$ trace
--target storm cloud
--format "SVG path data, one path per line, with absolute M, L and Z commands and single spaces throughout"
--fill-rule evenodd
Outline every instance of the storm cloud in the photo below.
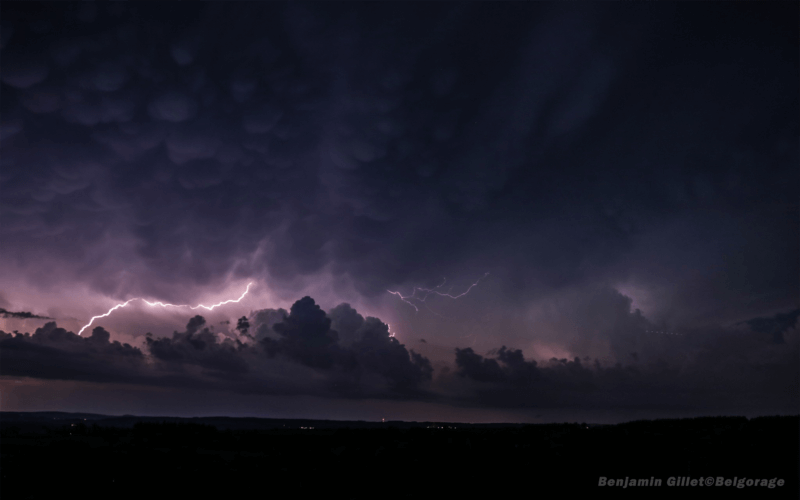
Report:
M 364 318 L 344 303 L 335 310 L 349 309 L 361 320 L 354 343 L 346 346 L 339 345 L 337 332 L 331 329 L 331 320 L 309 296 L 295 302 L 290 312 L 272 325 L 272 333 L 252 343 L 252 337 L 237 338 L 235 332 L 214 332 L 203 316 L 197 315 L 191 318 L 182 332 L 175 331 L 171 336 L 158 338 L 148 333 L 141 348 L 110 340 L 110 333 L 100 326 L 94 328 L 90 336 L 83 337 L 56 326 L 52 321 L 30 334 L 0 332 L 0 375 L 33 377 L 49 379 L 220 388 L 247 393 L 283 393 L 289 391 L 275 371 L 288 366 L 296 369 L 290 392 L 294 394 L 323 394 L 353 397 L 425 397 L 423 385 L 431 380 L 432 370 L 429 360 L 391 338 L 387 325 L 372 317 Z M 256 311 L 253 316 L 263 319 L 265 311 Z
M 4 318 L 30 319 L 53 319 L 48 317 L 44 316 L 37 315 L 30 312 L 21 311 L 19 312 L 7 311 L 6 309 L 0 308 L 0 315 Z
M 795 406 L 795 394 L 800 388 L 800 377 L 796 369 L 796 357 L 800 352 L 799 337 L 795 329 L 798 314 L 797 310 L 790 314 L 778 314 L 771 318 L 756 318 L 747 322 L 749 329 L 721 329 L 691 332 L 660 348 L 658 357 L 643 362 L 637 356 L 610 362 L 586 358 L 537 360 L 526 359 L 521 350 L 503 346 L 482 356 L 470 348 L 455 348 L 455 371 L 441 374 L 440 384 L 450 387 L 454 394 L 461 390 L 461 397 L 488 406 L 544 408 L 559 407 L 617 408 L 635 405 L 640 408 L 732 408 L 738 406 L 770 407 L 774 410 L 791 411 Z M 782 324 L 784 329 L 793 328 L 785 343 L 778 343 L 764 333 L 762 325 L 767 323 Z
M 66 4 L 48 11 L 16 5 L 3 21 L 15 27 L 4 46 L 3 91 L 4 223 L 3 253 L 34 280 L 36 261 L 57 267 L 48 280 L 82 280 L 104 294 L 149 293 L 169 300 L 192 285 L 218 282 L 226 275 L 268 277 L 274 287 L 292 287 L 295 274 L 344 273 L 368 297 L 388 288 L 475 270 L 493 272 L 507 298 L 530 299 L 550 288 L 607 278 L 624 261 L 652 283 L 695 277 L 676 269 L 669 256 L 686 255 L 695 270 L 717 255 L 705 242 L 713 240 L 745 258 L 724 260 L 693 282 L 692 289 L 719 287 L 719 275 L 774 274 L 780 261 L 793 266 L 780 274 L 796 277 L 796 238 L 787 237 L 796 223 L 796 201 L 780 168 L 760 169 L 762 164 L 789 165 L 798 158 L 790 144 L 798 132 L 789 90 L 798 67 L 765 44 L 751 46 L 742 56 L 757 67 L 742 80 L 726 42 L 700 40 L 685 53 L 656 41 L 690 12 L 676 6 L 490 6 L 485 4 L 364 6 L 206 4 L 160 9 L 145 4 L 100 7 L 91 19 Z M 791 282 L 748 281 L 752 294 L 769 293 L 773 303 L 794 292 Z M 122 288 L 107 277 L 126 259 L 141 265 Z M 765 237 L 776 258 L 760 258 L 747 242 Z M 746 45 L 749 34 L 734 23 L 719 35 Z M 753 216 L 771 219 L 769 232 L 748 223 Z M 777 135 L 753 134 L 767 121 L 776 125 Z M 680 61 L 633 69 L 643 59 Z M 656 126 L 640 119 L 645 112 L 662 117 Z M 709 102 L 704 94 L 716 86 L 723 97 Z M 630 29 L 608 21 L 618 15 L 632 22 Z M 46 29 L 29 27 L 42 16 L 49 16 Z M 686 300 L 679 295 L 662 297 L 665 303 Z M 639 70 L 634 87 L 624 75 Z M 708 293 L 703 307 L 719 308 Z M 410 29 L 427 35 L 408 39 Z M 394 18 L 389 28 L 375 21 Z M 737 207 L 720 216 L 720 207 Z M 723 219 L 707 224 L 708 215 Z M 659 263 L 642 268 L 645 259 Z
M 784 322 L 787 329 L 796 326 L 797 314 L 754 319 L 747 330 L 694 331 L 659 352 L 659 356 L 645 361 L 635 356 L 610 362 L 596 358 L 526 359 L 522 350 L 502 346 L 483 355 L 468 347 L 454 349 L 454 371 L 446 368 L 435 373 L 430 361 L 392 338 L 387 325 L 374 317 L 364 318 L 345 303 L 331 310 L 335 322 L 309 297 L 302 298 L 272 326 L 271 334 L 253 342 L 252 338 L 233 338 L 212 331 L 202 316 L 191 317 L 185 330 L 160 339 L 148 334 L 141 349 L 110 340 L 110 334 L 98 325 L 89 337 L 82 337 L 49 323 L 32 334 L 0 334 L 0 375 L 227 390 L 247 394 L 312 394 L 332 397 L 404 399 L 493 408 L 559 408 L 608 409 L 632 406 L 650 409 L 728 409 L 745 402 L 750 406 L 790 412 L 800 380 L 794 366 L 800 349 L 797 331 L 794 327 L 782 343 L 776 343 L 758 326 L 767 321 Z M 342 345 L 332 325 L 349 325 L 354 341 Z M 266 317 L 265 311 L 255 311 L 253 317 Z
M 794 386 L 795 357 L 799 267 L 798 96 L 797 5 L 790 3 L 695 4 L 207 2 L 193 3 L 42 3 L 3 1 L 0 28 L 0 236 L 3 329 L 35 329 L 34 335 L 3 334 L 3 374 L 221 388 L 250 393 L 429 398 L 491 407 L 654 402 L 650 386 L 674 405 L 702 405 L 702 393 L 735 406 L 736 389 L 774 403 Z M 255 284 L 246 301 L 190 319 L 185 310 L 153 311 L 141 301 L 103 323 L 107 329 L 83 339 L 72 334 L 93 317 L 133 298 L 175 304 L 212 303 L 242 282 Z M 402 297 L 439 286 L 440 293 L 411 304 Z M 250 326 L 233 329 L 242 316 Z
M 96 327 L 88 337 L 81 337 L 62 328 L 58 328 L 55 322 L 49 322 L 31 334 L 13 334 L 0 332 L 0 368 L 2 375 L 25 376 L 48 379 L 118 382 L 139 382 L 143 380 L 144 355 L 140 349 L 116 341 L 111 342 L 109 333 L 101 327 Z

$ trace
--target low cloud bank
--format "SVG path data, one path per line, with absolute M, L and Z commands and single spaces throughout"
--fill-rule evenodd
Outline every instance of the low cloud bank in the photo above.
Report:
M 800 310 L 741 322 L 747 328 L 690 332 L 678 338 L 657 356 L 613 360 L 585 358 L 538 360 L 526 359 L 522 350 L 504 346 L 482 355 L 471 348 L 456 348 L 453 367 L 434 370 L 428 359 L 401 344 L 378 318 L 362 316 L 346 303 L 324 312 L 311 297 L 303 297 L 288 310 L 264 309 L 238 320 L 234 329 L 223 333 L 213 331 L 201 315 L 189 319 L 185 330 L 160 339 L 148 334 L 141 348 L 111 340 L 111 334 L 98 325 L 89 336 L 79 336 L 49 322 L 31 334 L 0 332 L 0 375 L 54 379 L 232 390 L 239 393 L 298 394 L 353 398 L 384 398 L 448 402 L 459 405 L 506 408 L 590 408 L 695 409 L 734 408 L 797 412 L 800 387 L 797 370 L 798 332 L 796 325 Z

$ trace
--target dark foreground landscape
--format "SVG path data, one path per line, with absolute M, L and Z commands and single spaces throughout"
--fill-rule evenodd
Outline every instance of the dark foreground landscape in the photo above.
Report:
M 304 498 L 311 493 L 336 498 L 441 498 L 521 495 L 525 498 L 554 498 L 575 493 L 613 494 L 617 498 L 798 498 L 800 416 L 746 417 L 712 417 L 672 420 L 638 421 L 615 425 L 570 424 L 464 424 L 421 422 L 357 422 L 236 418 L 111 417 L 102 415 L 53 412 L 23 413 L 3 412 L 0 416 L 1 493 L 3 499 L 52 498 L 75 494 L 79 498 L 192 498 L 184 495 L 200 495 L 204 498 L 231 498 L 240 494 L 258 498 Z M 722 485 L 690 485 L 698 478 Z M 626 486 L 608 485 L 621 479 Z

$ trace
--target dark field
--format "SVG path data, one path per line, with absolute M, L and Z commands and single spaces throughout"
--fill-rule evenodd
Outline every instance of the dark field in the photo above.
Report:
M 414 498 L 489 497 L 555 498 L 576 493 L 636 498 L 798 498 L 800 416 L 747 418 L 727 417 L 645 421 L 596 426 L 584 424 L 511 425 L 389 422 L 384 423 L 217 418 L 108 417 L 88 414 L 4 412 L 0 421 L 0 461 L 3 499 L 54 498 L 67 495 L 79 498 L 232 498 L 236 495 L 259 498 L 302 498 L 320 493 L 332 498 Z M 768 487 L 702 486 L 667 486 L 669 477 L 783 479 L 783 486 Z M 662 486 L 599 487 L 600 476 L 612 479 L 662 479 Z

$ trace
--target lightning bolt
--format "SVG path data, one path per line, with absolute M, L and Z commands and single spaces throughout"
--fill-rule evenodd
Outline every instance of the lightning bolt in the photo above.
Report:
M 487 272 L 462 293 L 458 295 L 453 295 L 449 293 L 452 288 L 446 293 L 440 292 L 439 290 L 446 282 L 446 277 L 440 285 L 431 289 L 418 287 L 414 288 L 411 295 L 403 296 L 400 292 L 388 290 L 386 291 L 397 296 L 404 302 L 412 306 L 416 312 L 420 312 L 416 304 L 410 301 L 415 300 L 424 303 L 429 296 L 433 294 L 453 299 L 457 299 L 466 295 L 484 278 L 490 274 Z M 424 293 L 424 296 L 417 296 L 418 291 Z M 425 306 L 429 311 L 433 312 L 427 305 Z
M 99 319 L 100 318 L 109 316 L 113 311 L 120 308 L 125 307 L 131 302 L 138 299 L 136 297 L 125 302 L 114 306 L 109 311 L 104 314 L 92 317 L 89 323 L 82 328 L 77 335 L 81 335 L 83 331 L 91 325 L 95 319 Z
M 248 293 L 250 288 L 254 283 L 250 282 L 241 296 L 237 299 L 232 299 L 208 306 L 202 304 L 195 306 L 185 305 L 165 304 L 161 302 L 150 302 L 141 298 L 134 298 L 120 304 L 117 304 L 104 314 L 92 317 L 90 321 L 79 331 L 78 335 L 81 335 L 84 330 L 90 326 L 97 319 L 109 316 L 114 310 L 125 307 L 131 302 L 136 300 L 140 300 L 152 307 L 159 306 L 166 308 L 169 307 L 187 307 L 193 310 L 199 308 L 203 308 L 210 311 L 217 307 L 231 303 L 237 303 L 243 299 Z
M 150 302 L 144 299 L 141 300 L 151 306 L 172 307 L 188 307 L 194 310 L 194 309 L 203 308 L 210 311 L 217 307 L 230 303 L 237 303 L 243 299 L 247 294 L 249 290 L 253 283 L 252 282 L 248 284 L 246 289 L 241 296 L 237 299 L 232 299 L 209 306 L 203 305 L 202 304 L 195 306 L 181 305 L 169 304 L 165 304 L 161 302 Z
M 671 335 L 682 335 L 684 334 L 680 333 L 664 331 L 647 330 L 644 332 L 649 333 L 653 333 Z

